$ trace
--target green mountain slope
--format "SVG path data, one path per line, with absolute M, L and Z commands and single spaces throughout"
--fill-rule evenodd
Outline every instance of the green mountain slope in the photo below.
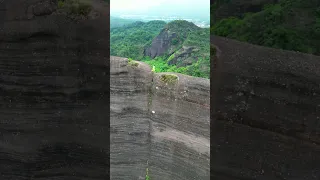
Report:
M 121 27 L 110 28 L 110 54 L 116 56 L 127 57 L 135 59 L 142 59 L 143 55 L 144 47 L 151 43 L 152 39 L 159 33 L 166 23 L 162 21 L 151 21 L 146 23 L 138 21 Z
M 210 70 L 210 28 L 200 28 L 190 22 L 182 20 L 177 20 L 168 23 L 167 25 L 164 21 L 137 22 L 123 27 L 111 28 L 111 32 L 110 36 L 111 40 L 111 49 L 110 51 L 111 55 L 127 57 L 137 60 L 144 61 L 149 64 L 156 67 L 156 72 L 177 72 L 193 76 L 209 78 Z
M 259 0 L 251 1 L 248 5 L 248 1 L 238 2 L 238 0 L 219 0 L 211 7 L 212 13 L 213 25 L 211 29 L 212 34 L 226 37 L 248 42 L 254 44 L 288 50 L 298 51 L 320 55 L 320 1 L 316 0 L 265 0 L 255 6 L 254 2 L 258 4 Z M 221 11 L 229 7 L 231 9 L 237 8 L 243 10 L 241 11 L 229 12 Z M 244 6 L 249 8 L 251 4 L 251 8 L 244 9 Z

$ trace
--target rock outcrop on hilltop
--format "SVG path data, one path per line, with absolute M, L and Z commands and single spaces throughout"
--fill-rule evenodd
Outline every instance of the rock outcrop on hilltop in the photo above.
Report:
M 158 56 L 164 55 L 167 52 L 171 50 L 169 50 L 172 45 L 172 40 L 177 37 L 177 33 L 169 31 L 168 29 L 163 29 L 153 40 L 151 46 L 146 48 L 144 54 L 146 56 L 150 56 L 152 59 Z M 171 55 L 174 52 L 170 52 Z
M 210 54 L 208 52 L 210 42 L 209 41 L 209 28 L 204 29 L 197 26 L 191 22 L 183 20 L 178 20 L 169 22 L 153 40 L 150 46 L 147 46 L 144 51 L 144 55 L 153 58 L 160 56 L 165 56 L 166 60 L 167 60 L 169 65 L 175 65 L 179 67 L 191 65 L 198 61 L 199 57 L 209 59 Z
M 109 28 L 109 7 L 99 0 L 93 0 L 93 10 L 96 16 L 85 19 L 76 22 L 65 15 L 56 13 L 57 7 L 57 0 L 0 0 L 0 107 L 0 179 L 6 180 L 53 179 L 107 179 L 109 166 L 108 158 L 109 138 L 109 101 Z
M 209 112 L 210 100 L 210 87 L 208 79 L 198 78 L 179 74 L 165 73 L 157 73 L 153 74 L 149 66 L 141 62 L 129 63 L 127 58 L 111 57 L 111 87 L 111 112 L 110 131 L 111 151 L 110 155 L 111 169 L 111 179 L 144 179 L 147 166 L 151 179 L 168 180 L 187 180 L 199 179 L 204 180 L 210 178 L 209 161 L 210 142 L 209 138 L 210 134 L 210 116 Z M 173 81 L 169 81 L 171 76 Z
M 151 56 L 149 57 L 154 58 L 157 56 L 161 56 L 165 54 L 170 55 L 174 53 L 175 51 L 179 50 L 179 48 L 183 43 L 183 42 L 191 32 L 200 30 L 201 28 L 190 22 L 183 20 L 174 20 L 176 21 L 169 22 L 163 29 L 153 40 L 150 46 L 145 49 L 144 55 L 147 56 Z M 176 42 L 173 41 L 175 40 Z
M 216 64 L 212 77 L 212 106 L 213 114 L 211 142 L 212 153 L 211 159 L 212 176 L 216 179 L 232 180 L 245 179 L 290 179 L 315 180 L 320 178 L 320 98 L 320 57 L 312 55 L 263 47 L 215 36 L 211 40 L 217 49 Z

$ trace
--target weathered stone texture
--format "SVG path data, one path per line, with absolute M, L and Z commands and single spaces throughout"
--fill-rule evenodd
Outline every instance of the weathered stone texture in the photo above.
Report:
M 164 74 L 160 73 L 152 74 L 150 67 L 140 61 L 138 67 L 128 65 L 128 59 L 116 57 L 111 57 L 111 155 L 111 173 L 112 179 L 144 179 L 147 166 L 149 169 L 149 173 L 152 179 L 167 180 L 209 179 L 209 158 L 210 144 L 209 139 L 210 133 L 209 112 L 210 100 L 209 93 L 210 89 L 209 80 L 205 79 L 176 74 L 179 78 L 175 84 L 165 84 L 159 77 Z
M 57 15 L 48 11 L 55 11 L 57 1 L 37 0 L 1 0 L 0 5 L 0 117 L 0 179 L 6 180 L 57 179 L 107 179 L 109 166 L 109 139 L 105 139 L 109 136 L 109 105 L 105 103 L 109 101 L 109 48 L 108 13 L 102 11 L 99 18 L 75 22 L 71 21 L 65 15 Z M 31 5 L 34 9 L 30 10 Z
M 242 179 L 292 179 L 315 180 L 320 178 L 320 85 L 320 57 L 312 55 L 275 49 L 252 45 L 225 38 L 215 36 L 210 40 L 217 48 L 216 67 L 212 79 L 212 107 L 214 111 L 213 115 L 211 140 L 213 177 L 219 179 L 231 180 Z

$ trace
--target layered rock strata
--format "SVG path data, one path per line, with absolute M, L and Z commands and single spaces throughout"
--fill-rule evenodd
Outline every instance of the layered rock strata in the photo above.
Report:
M 320 86 L 320 57 L 312 55 L 257 46 L 225 38 L 214 36 L 211 41 L 218 51 L 215 60 L 216 66 L 213 70 L 212 83 L 212 104 L 213 115 L 211 140 L 212 174 L 213 178 L 222 180 L 255 179 L 290 179 L 315 180 L 320 178 Z
M 175 74 L 178 79 L 171 83 L 162 80 L 168 73 L 153 73 L 148 65 L 141 62 L 135 62 L 139 65 L 133 65 L 125 58 L 115 57 L 111 57 L 111 122 L 110 126 L 111 130 L 111 152 L 110 156 L 111 162 L 111 179 L 144 179 L 148 166 L 150 178 L 160 180 L 168 180 L 209 179 L 210 155 L 209 156 L 210 116 L 209 112 L 210 100 L 210 89 L 209 80 L 205 79 L 192 77 L 179 74 Z
M 62 14 L 56 14 L 57 6 L 57 1 L 39 0 L 1 0 L 0 5 L 0 153 L 0 179 L 7 180 L 28 180 L 32 179 L 47 180 L 84 179 L 89 180 L 108 179 L 109 175 L 109 77 L 109 32 L 108 27 L 109 23 L 108 8 L 101 0 L 94 1 L 94 10 L 98 14 L 94 18 L 84 19 L 76 22 Z

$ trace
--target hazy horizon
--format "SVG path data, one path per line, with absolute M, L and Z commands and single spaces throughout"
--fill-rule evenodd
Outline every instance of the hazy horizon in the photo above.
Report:
M 134 15 L 143 16 L 169 17 L 188 18 L 206 20 L 206 21 L 210 20 L 210 0 L 200 0 L 196 1 L 192 0 L 159 0 L 155 1 L 145 0 L 134 0 L 136 1 L 128 0 L 110 0 L 110 12 L 111 16 L 136 16 Z

